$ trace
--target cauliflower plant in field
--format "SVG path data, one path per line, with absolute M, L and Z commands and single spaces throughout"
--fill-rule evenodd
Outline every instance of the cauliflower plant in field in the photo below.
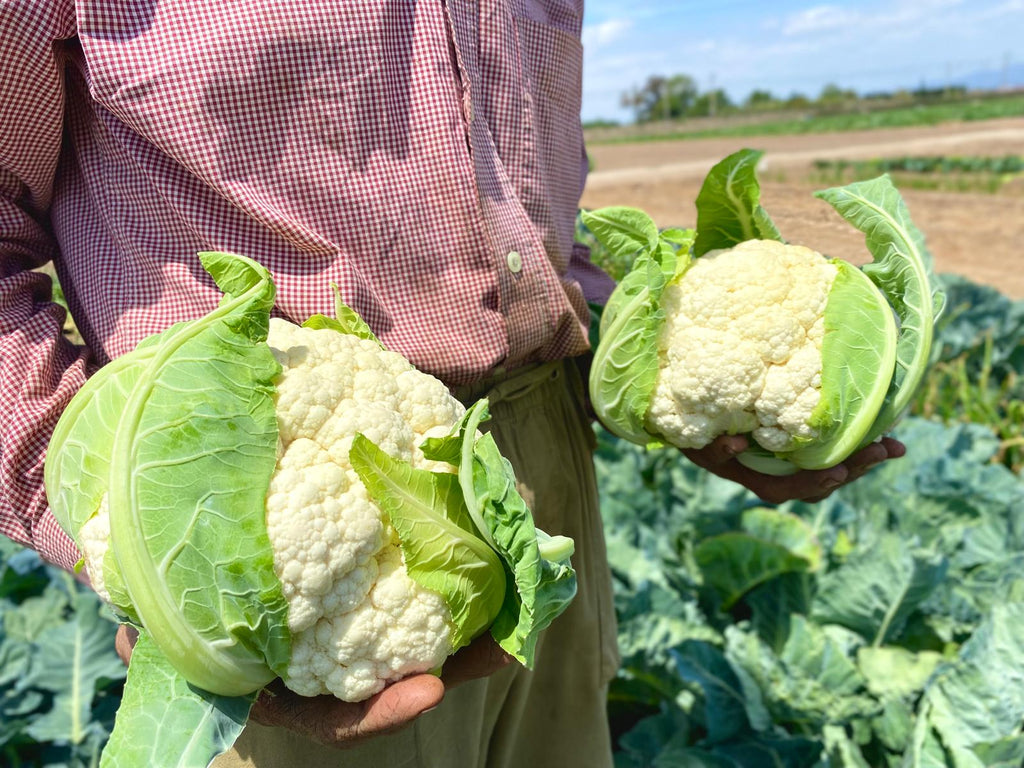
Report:
M 347 701 L 362 701 L 404 675 L 439 669 L 449 655 L 486 631 L 509 653 L 530 667 L 539 633 L 568 605 L 575 593 L 571 540 L 539 531 L 516 489 L 511 468 L 478 425 L 488 417 L 486 400 L 466 409 L 443 384 L 382 347 L 359 318 L 339 301 L 337 319 L 315 316 L 302 327 L 269 316 L 275 289 L 267 271 L 249 259 L 229 254 L 200 254 L 226 298 L 204 318 L 174 326 L 99 370 L 68 405 L 51 439 L 45 471 L 48 499 L 57 519 L 78 545 L 94 587 L 141 635 L 132 657 L 125 694 L 103 765 L 163 764 L 170 754 L 204 765 L 233 742 L 257 693 L 276 677 L 301 696 L 330 694 Z
M 929 364 L 934 322 L 943 308 L 943 294 L 932 287 L 931 258 L 899 195 L 887 177 L 817 193 L 863 233 L 874 261 L 861 270 L 842 260 L 828 258 L 804 246 L 785 243 L 759 203 L 759 188 L 753 171 L 761 154 L 747 150 L 728 157 L 711 171 L 697 199 L 697 230 L 658 230 L 651 219 L 636 209 L 614 208 L 584 213 L 584 221 L 604 245 L 620 256 L 638 253 L 633 269 L 618 286 L 603 313 L 589 390 L 598 416 L 609 430 L 636 443 L 665 442 L 681 448 L 702 448 L 721 434 L 747 434 L 753 445 L 739 460 L 761 471 L 778 474 L 832 466 L 886 432 L 906 409 Z

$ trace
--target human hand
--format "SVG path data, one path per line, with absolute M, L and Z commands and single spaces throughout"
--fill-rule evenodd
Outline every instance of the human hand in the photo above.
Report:
M 401 730 L 422 714 L 440 704 L 447 689 L 476 678 L 487 676 L 512 663 L 513 659 L 500 648 L 489 634 L 484 634 L 446 660 L 441 678 L 428 674 L 411 675 L 389 685 L 376 695 L 362 702 L 346 702 L 329 695 L 305 697 L 288 690 L 280 680 L 276 680 L 260 693 L 250 712 L 250 720 L 266 726 L 287 728 L 305 737 L 331 747 L 342 748 L 350 747 L 370 738 Z M 119 655 L 127 665 L 137 634 L 136 629 L 123 624 L 118 630 L 115 645 Z
M 129 665 L 131 654 L 138 637 L 138 632 L 135 627 L 128 624 L 120 624 L 115 636 L 115 650 L 125 666 Z
M 836 466 L 821 470 L 801 470 L 791 475 L 777 476 L 762 474 L 742 465 L 735 457 L 750 445 L 746 437 L 722 435 L 700 450 L 683 450 L 684 454 L 697 465 L 721 477 L 739 483 L 756 494 L 763 502 L 776 503 L 792 500 L 816 502 L 825 498 L 838 488 L 862 476 L 873 467 L 887 460 L 902 457 L 906 451 L 905 446 L 895 439 L 886 437 L 865 447 Z
M 467 681 L 489 675 L 513 662 L 513 658 L 502 651 L 489 634 L 484 634 L 445 661 L 441 678 L 428 674 L 414 674 L 390 684 L 377 694 L 362 702 L 348 703 L 329 695 L 304 697 L 288 690 L 279 679 L 261 693 L 253 707 L 249 718 L 262 725 L 287 728 L 324 745 L 339 748 L 351 747 L 370 738 L 398 731 L 412 723 L 415 719 L 441 702 L 447 689 Z

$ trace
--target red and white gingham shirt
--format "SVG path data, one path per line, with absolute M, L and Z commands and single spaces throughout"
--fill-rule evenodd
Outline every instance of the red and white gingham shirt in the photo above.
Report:
M 212 310 L 219 296 L 195 256 L 199 250 L 227 250 L 247 254 L 270 268 L 278 287 L 277 313 L 296 322 L 333 309 L 332 281 L 388 346 L 453 385 L 471 382 L 495 367 L 578 354 L 586 350 L 587 298 L 600 301 L 611 286 L 573 243 L 574 218 L 585 175 L 580 108 L 582 0 L 429 0 L 383 3 L 378 0 L 162 0 L 7 0 L 0 4 L 0 532 L 70 568 L 78 553 L 48 512 L 41 477 L 46 441 L 61 410 L 95 367 L 130 350 L 142 337 Z M 87 348 L 75 348 L 61 338 L 62 311 L 49 301 L 49 280 L 32 269 L 52 260 Z

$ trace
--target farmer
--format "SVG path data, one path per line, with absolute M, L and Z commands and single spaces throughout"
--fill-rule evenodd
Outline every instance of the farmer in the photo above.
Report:
M 586 166 L 580 123 L 582 9 L 580 0 L 425 0 L 417 3 L 350 0 L 215 2 L 208 0 L 38 0 L 0 3 L 0 487 L 0 531 L 69 569 L 79 556 L 48 510 L 42 482 L 46 441 L 62 409 L 88 376 L 150 334 L 212 310 L 218 296 L 195 256 L 199 250 L 228 250 L 250 255 L 271 269 L 278 287 L 277 313 L 295 322 L 332 309 L 332 281 L 386 344 L 450 385 L 460 397 L 493 396 L 493 432 L 520 479 L 541 527 L 575 538 L 579 596 L 543 639 L 535 672 L 510 664 L 494 646 L 479 642 L 446 667 L 444 682 L 427 675 L 408 677 L 362 705 L 281 694 L 259 699 L 246 732 L 218 766 L 420 765 L 424 766 L 611 765 L 604 692 L 617 664 L 612 603 L 591 458 L 592 434 L 578 368 L 587 353 L 588 301 L 604 301 L 612 286 L 572 237 Z M 746 444 L 730 437 L 689 455 L 695 462 L 772 500 L 820 498 L 903 448 L 891 440 L 868 448 L 841 467 L 778 479 L 743 470 L 731 456 Z M 75 346 L 62 336 L 63 311 L 51 301 L 49 278 L 32 270 L 52 260 L 85 345 Z

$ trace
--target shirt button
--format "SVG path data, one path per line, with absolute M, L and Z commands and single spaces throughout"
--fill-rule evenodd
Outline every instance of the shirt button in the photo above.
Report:
M 521 255 L 516 251 L 510 251 L 507 255 L 506 260 L 508 268 L 512 273 L 519 273 L 522 269 L 523 264 Z

